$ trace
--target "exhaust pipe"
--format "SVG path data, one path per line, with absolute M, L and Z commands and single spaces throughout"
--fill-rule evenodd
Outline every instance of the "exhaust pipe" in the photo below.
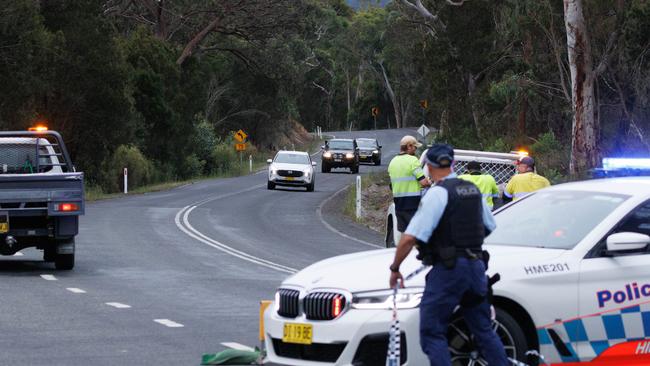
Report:
M 13 237 L 14 236 L 8 235 L 5 240 L 6 243 L 9 248 L 13 248 L 12 247 L 17 244 L 17 240 Z

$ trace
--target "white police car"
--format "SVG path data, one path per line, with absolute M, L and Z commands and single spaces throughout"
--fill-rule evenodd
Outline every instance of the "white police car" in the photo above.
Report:
M 497 228 L 486 240 L 486 247 L 492 255 L 488 273 L 500 273 L 501 281 L 494 285 L 495 329 L 502 340 L 510 357 L 527 362 L 526 350 L 538 350 L 549 363 L 590 361 L 607 354 L 610 359 L 619 353 L 607 352 L 622 345 L 629 355 L 650 358 L 650 177 L 595 180 L 557 185 L 531 194 L 501 209 L 496 215 Z M 382 365 L 385 361 L 392 303 L 388 280 L 395 249 L 383 249 L 335 257 L 314 264 L 287 278 L 278 289 L 274 305 L 265 312 L 266 346 L 269 360 L 277 363 L 295 365 Z M 420 349 L 418 329 L 418 308 L 424 284 L 425 271 L 406 283 L 397 300 L 402 333 L 401 365 L 427 365 L 428 361 Z M 454 365 L 483 364 L 461 318 L 455 318 L 449 330 L 448 339 Z M 404 276 L 420 266 L 412 252 L 401 267 Z

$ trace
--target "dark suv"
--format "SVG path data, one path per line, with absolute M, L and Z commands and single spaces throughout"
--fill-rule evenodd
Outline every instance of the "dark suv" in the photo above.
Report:
M 381 146 L 376 139 L 372 138 L 357 138 L 356 141 L 359 148 L 360 161 L 363 162 L 372 163 L 375 165 L 381 165 Z
M 322 172 L 326 173 L 330 172 L 332 168 L 349 168 L 351 173 L 355 174 L 359 172 L 359 149 L 355 140 L 353 139 L 333 139 L 325 142 L 327 143 L 321 147 L 323 149 L 322 158 Z

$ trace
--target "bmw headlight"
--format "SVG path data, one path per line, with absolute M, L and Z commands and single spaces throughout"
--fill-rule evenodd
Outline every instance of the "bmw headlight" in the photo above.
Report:
M 370 309 L 389 310 L 393 308 L 393 289 L 385 290 L 359 293 L 355 293 L 350 307 L 357 309 Z M 398 309 L 408 309 L 417 308 L 419 305 L 423 294 L 424 288 L 407 288 L 405 289 L 400 289 L 395 300 Z
M 323 158 L 331 158 L 332 155 L 331 152 L 324 152 L 323 154 Z
M 350 153 L 346 153 L 346 155 L 345 155 L 347 159 L 351 159 L 354 158 L 354 154 Z

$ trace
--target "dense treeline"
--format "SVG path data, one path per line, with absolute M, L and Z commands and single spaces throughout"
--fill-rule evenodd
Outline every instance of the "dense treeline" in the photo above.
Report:
M 572 92 L 563 3 L 555 0 L 477 0 L 454 6 L 447 1 L 419 1 L 434 17 L 422 17 L 407 0 L 393 1 L 383 8 L 369 6 L 370 0 L 356 12 L 342 0 L 132 0 L 62 1 L 4 0 L 0 9 L 0 129 L 23 129 L 41 119 L 63 134 L 78 166 L 86 172 L 90 181 L 110 192 L 118 189 L 121 166 L 137 170 L 139 184 L 213 174 L 228 170 L 235 159 L 231 133 L 241 128 L 247 131 L 256 148 L 266 150 L 285 145 L 303 128 L 312 131 L 318 125 L 327 130 L 417 126 L 424 122 L 439 130 L 438 137 L 460 147 L 504 151 L 523 146 L 533 149 L 546 173 L 557 178 L 568 173 L 572 130 Z M 649 154 L 650 57 L 650 3 L 642 0 L 596 0 L 585 3 L 585 19 L 594 65 L 595 120 L 597 124 L 598 155 L 630 155 Z M 380 113 L 375 122 L 369 111 L 378 106 Z

